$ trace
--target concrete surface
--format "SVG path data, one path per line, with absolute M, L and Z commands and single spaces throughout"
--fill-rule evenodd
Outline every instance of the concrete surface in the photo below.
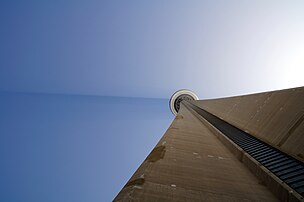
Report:
M 153 150 L 127 183 L 114 200 L 115 201 L 277 201 L 276 197 L 260 182 L 232 152 L 220 141 L 216 135 L 212 133 L 209 128 L 183 105 L 178 114 L 167 131 Z
M 196 102 L 196 105 L 221 118 L 231 124 L 243 130 L 265 142 L 296 158 L 304 163 L 304 87 L 298 87 L 300 88 L 289 89 L 278 91 L 268 92 L 227 98 L 208 100 L 201 100 Z

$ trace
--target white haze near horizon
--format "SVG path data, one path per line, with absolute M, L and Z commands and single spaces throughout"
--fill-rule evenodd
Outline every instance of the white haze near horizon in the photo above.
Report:
M 114 96 L 162 98 L 169 98 L 174 91 L 183 88 L 191 89 L 198 94 L 200 98 L 213 98 L 303 86 L 304 52 L 304 1 L 238 1 L 149 1 L 107 2 L 86 1 L 22 2 L 17 3 L 1 1 L 0 20 L 2 31 L 0 39 L 1 46 L 0 75 L 0 90 L 5 91 Z

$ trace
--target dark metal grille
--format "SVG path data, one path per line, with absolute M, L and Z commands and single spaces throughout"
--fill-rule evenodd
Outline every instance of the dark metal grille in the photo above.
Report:
M 304 164 L 298 160 L 290 156 L 267 144 L 245 132 L 230 124 L 208 112 L 200 108 L 189 102 L 182 102 L 190 107 L 229 138 L 246 152 L 259 162 L 297 192 L 302 196 L 304 196 Z

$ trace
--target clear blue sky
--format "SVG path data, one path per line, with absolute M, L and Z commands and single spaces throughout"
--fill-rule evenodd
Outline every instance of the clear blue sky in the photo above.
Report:
M 120 190 L 153 148 L 168 127 L 173 117 L 170 113 L 168 107 L 168 100 L 162 99 L 153 99 L 92 96 L 16 93 L 0 93 L 0 201 L 11 202 L 84 202 L 111 201 Z
M 303 75 L 304 57 L 304 1 L 300 0 L 283 1 L 279 0 L 237 1 L 233 0 L 203 1 L 158 1 L 90 1 L 27 1 L 1 0 L 0 5 L 0 56 L 0 89 L 7 91 L 63 93 L 162 98 L 167 98 L 178 88 L 189 88 L 195 91 L 200 97 L 209 98 L 299 86 L 304 85 Z
M 174 91 L 183 88 L 188 88 L 197 93 L 200 98 L 212 98 L 301 86 L 304 86 L 304 0 L 282 1 L 240 1 L 233 0 L 203 1 L 75 1 L 27 1 L 1 0 L 0 5 L 0 181 L 0 201 L 110 201 L 117 193 L 148 154 L 169 125 L 173 117 L 168 109 L 168 100 Z

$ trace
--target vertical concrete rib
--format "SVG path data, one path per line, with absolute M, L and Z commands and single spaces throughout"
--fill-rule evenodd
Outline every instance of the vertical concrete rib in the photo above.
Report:
M 247 95 L 226 98 L 207 100 L 201 100 L 196 102 L 197 106 L 220 118 L 242 130 L 248 133 L 303 162 L 304 162 L 304 91 L 304 87 L 297 88 Z
M 185 105 L 196 114 L 198 118 L 210 126 L 211 130 L 218 134 L 220 140 L 226 139 L 226 141 L 222 141 L 232 152 L 236 150 L 240 161 L 244 162 L 248 169 L 252 171 L 255 176 L 264 184 L 282 201 L 291 201 L 292 198 L 295 201 L 303 201 L 304 189 L 303 191 L 304 175 L 304 164 L 296 159 L 284 153 L 268 144 L 261 141 L 247 133 L 235 127 L 223 120 L 196 106 L 194 102 L 186 102 Z

